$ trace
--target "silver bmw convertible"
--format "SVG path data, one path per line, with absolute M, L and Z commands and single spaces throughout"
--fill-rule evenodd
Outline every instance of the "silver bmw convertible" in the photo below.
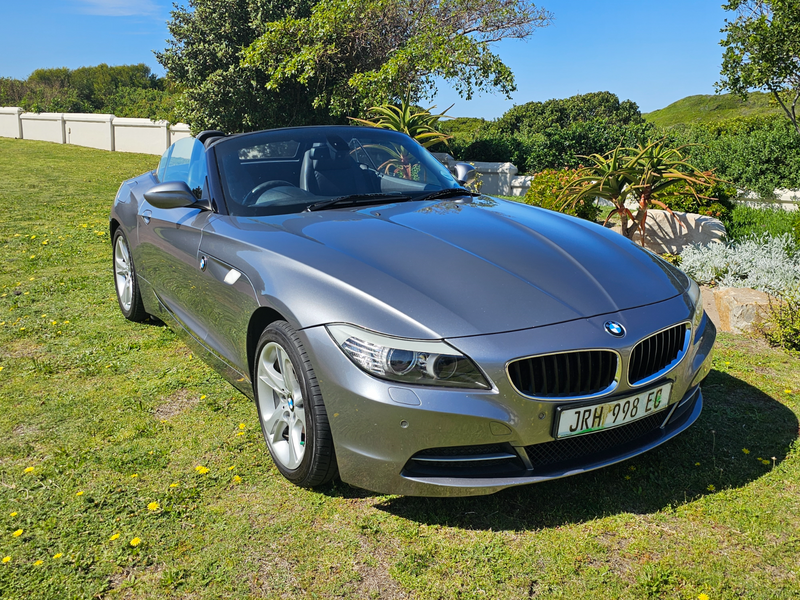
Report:
M 169 324 L 197 354 L 255 403 L 266 444 L 278 470 L 292 483 L 310 488 L 335 479 L 377 492 L 427 496 L 473 495 L 575 474 L 610 465 L 654 448 L 688 428 L 699 416 L 704 400 L 699 386 L 709 371 L 716 330 L 703 311 L 699 287 L 679 270 L 616 233 L 589 221 L 468 191 L 469 166 L 459 165 L 455 175 L 412 139 L 400 133 L 367 127 L 332 126 L 291 128 L 232 135 L 212 130 L 176 142 L 164 153 L 157 170 L 121 183 L 110 216 L 114 275 L 120 310 L 127 319 L 144 322 L 151 315 Z

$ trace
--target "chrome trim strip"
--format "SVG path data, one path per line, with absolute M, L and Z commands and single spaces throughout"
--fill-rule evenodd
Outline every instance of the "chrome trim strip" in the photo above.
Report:
M 433 455 L 429 456 L 413 457 L 411 460 L 422 462 L 467 462 L 490 461 L 512 459 L 518 458 L 517 455 L 509 453 L 497 453 L 495 454 L 489 454 L 466 456 L 468 455 L 454 456 L 437 456 Z
M 598 398 L 611 393 L 617 388 L 621 380 L 622 374 L 622 357 L 619 351 L 608 348 L 585 348 L 583 349 L 570 350 L 519 357 L 507 361 L 505 367 L 506 377 L 513 390 L 521 396 L 526 398 L 554 402 L 571 401 Z M 597 351 L 605 351 L 615 354 L 617 358 L 617 367 L 613 383 L 605 389 L 591 395 L 577 396 L 535 396 L 526 394 L 519 390 L 514 384 L 509 371 L 510 365 L 517 362 L 534 358 L 564 354 L 572 354 L 584 352 L 594 352 Z
M 671 325 L 653 333 L 646 337 L 641 339 L 631 346 L 631 351 L 628 358 L 628 367 L 626 371 L 626 379 L 628 386 L 632 389 L 643 387 L 664 376 L 678 366 L 686 355 L 691 342 L 692 330 L 690 321 L 686 321 Z M 634 384 L 630 382 L 631 357 L 638 346 L 645 341 L 668 330 L 679 326 L 680 325 L 685 325 L 686 329 L 683 347 L 676 359 L 657 372 Z

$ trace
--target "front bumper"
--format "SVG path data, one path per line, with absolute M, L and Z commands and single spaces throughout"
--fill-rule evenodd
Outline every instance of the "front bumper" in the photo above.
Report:
M 692 311 L 681 296 L 658 304 L 582 320 L 513 332 L 446 340 L 475 361 L 494 384 L 492 390 L 462 390 L 398 384 L 378 379 L 359 370 L 334 343 L 323 326 L 299 331 L 314 366 L 331 425 L 341 479 L 353 485 L 381 493 L 427 496 L 459 496 L 489 494 L 505 488 L 567 476 L 607 466 L 654 448 L 688 428 L 701 414 L 703 398 L 698 385 L 709 371 L 716 330 L 706 315 L 692 331 L 688 350 L 679 364 L 661 378 L 673 382 L 669 406 L 665 411 L 625 426 L 557 441 L 552 434 L 556 407 L 570 403 L 564 400 L 540 400 L 521 396 L 509 382 L 505 368 L 509 359 L 549 352 L 595 348 L 615 349 L 626 361 L 636 343 L 653 332 L 688 319 Z M 624 339 L 610 338 L 601 325 L 610 318 L 623 324 L 628 332 Z M 624 381 L 604 400 L 630 395 L 653 386 L 635 387 Z M 437 464 L 425 456 L 449 454 L 452 462 Z

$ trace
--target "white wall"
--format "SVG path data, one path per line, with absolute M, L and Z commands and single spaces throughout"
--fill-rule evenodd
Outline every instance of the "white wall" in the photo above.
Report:
M 5 137 L 71 144 L 113 151 L 134 152 L 158 155 L 162 154 L 174 141 L 191 135 L 189 126 L 181 123 L 170 125 L 164 121 L 155 122 L 148 119 L 120 118 L 105 114 L 55 113 L 26 113 L 17 107 L 0 107 L 0 137 Z
M 19 116 L 21 124 L 22 135 L 22 139 L 29 139 L 61 143 L 65 143 L 64 119 L 62 113 L 21 113 Z
M 22 112 L 22 109 L 17 107 L 9 107 L 11 108 L 0 107 L 0 137 L 22 138 L 21 124 L 19 116 Z

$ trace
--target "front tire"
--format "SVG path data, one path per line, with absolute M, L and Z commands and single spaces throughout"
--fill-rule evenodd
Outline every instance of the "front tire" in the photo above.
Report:
M 332 437 L 325 408 L 313 368 L 297 333 L 284 321 L 277 321 L 267 327 L 258 340 L 253 380 L 260 425 L 270 453 L 277 468 L 286 479 L 301 487 L 319 486 L 333 479 L 338 473 Z
M 145 311 L 128 242 L 126 237 L 121 229 L 117 229 L 113 238 L 113 263 L 116 293 L 119 306 L 124 318 L 136 322 L 146 321 L 149 316 Z

